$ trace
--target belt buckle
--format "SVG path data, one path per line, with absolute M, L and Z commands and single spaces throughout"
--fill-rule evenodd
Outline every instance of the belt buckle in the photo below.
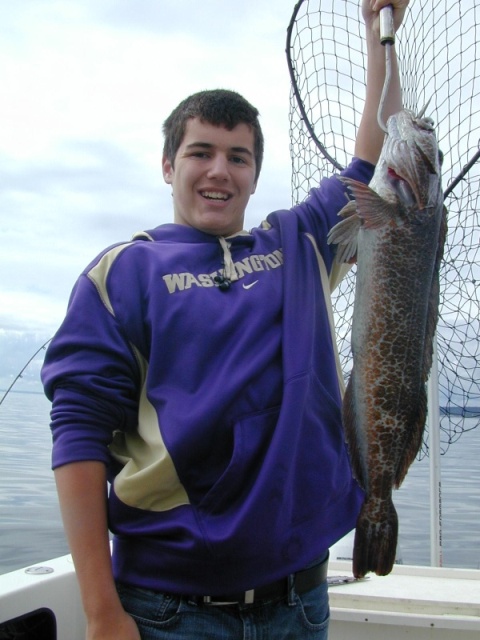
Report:
M 237 601 L 218 601 L 212 600 L 212 596 L 204 596 L 202 599 L 203 603 L 213 606 L 227 606 L 237 604 L 254 604 L 254 598 L 255 590 L 251 589 L 244 592 L 244 596 L 243 601 L 235 600 Z

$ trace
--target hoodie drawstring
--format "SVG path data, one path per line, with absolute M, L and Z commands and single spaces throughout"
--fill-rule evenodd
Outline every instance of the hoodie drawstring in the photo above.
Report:
M 220 278 L 224 283 L 230 283 L 238 280 L 238 274 L 237 274 L 230 249 L 231 244 L 222 236 L 217 236 L 223 253 L 223 263 L 224 267 L 223 274 Z

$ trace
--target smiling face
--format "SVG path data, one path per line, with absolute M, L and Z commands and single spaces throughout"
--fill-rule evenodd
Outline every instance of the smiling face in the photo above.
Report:
M 193 227 L 201 231 L 215 235 L 229 236 L 242 230 L 245 212 L 250 196 L 255 191 L 256 180 L 253 131 L 249 125 L 242 123 L 229 130 L 222 126 L 214 126 L 195 117 L 187 121 L 184 137 L 173 162 L 163 157 L 163 173 L 165 181 L 172 186 L 175 223 Z

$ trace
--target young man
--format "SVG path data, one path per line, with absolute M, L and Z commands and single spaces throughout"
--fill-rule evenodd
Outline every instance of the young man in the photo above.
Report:
M 271 214 L 258 230 L 243 232 L 244 211 L 257 184 L 264 146 L 256 109 L 233 91 L 206 91 L 185 99 L 165 122 L 164 177 L 173 192 L 174 224 L 164 225 L 106 250 L 89 265 L 75 286 L 66 317 L 48 351 L 42 374 L 47 394 L 52 400 L 53 462 L 63 516 L 80 585 L 87 621 L 87 640 L 259 638 L 327 638 L 328 619 L 326 571 L 329 546 L 354 527 L 362 495 L 352 477 L 343 439 L 340 412 L 341 401 L 332 332 L 328 317 L 328 273 L 332 271 L 333 254 L 325 238 L 345 200 L 345 188 L 336 177 L 324 181 L 299 207 Z M 384 52 L 378 40 L 378 11 L 387 1 L 363 2 L 369 53 L 367 101 L 357 140 L 356 157 L 344 174 L 368 183 L 384 139 L 375 119 L 384 76 Z M 386 113 L 401 109 L 398 77 L 395 72 Z M 394 4 L 396 24 L 400 24 L 408 0 L 396 0 Z M 114 533 L 112 561 L 107 529 Z M 107 499 L 107 478 L 112 484 Z

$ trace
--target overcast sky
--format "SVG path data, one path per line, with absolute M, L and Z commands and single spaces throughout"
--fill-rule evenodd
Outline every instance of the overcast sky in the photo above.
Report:
M 0 0 L 0 82 L 3 90 L 0 105 L 0 231 L 0 387 L 4 389 L 38 347 L 52 335 L 64 315 L 68 296 L 78 274 L 100 250 L 112 243 L 129 238 L 137 230 L 171 221 L 171 195 L 161 176 L 162 122 L 181 99 L 198 90 L 221 87 L 237 90 L 259 108 L 266 141 L 266 156 L 259 187 L 248 208 L 246 226 L 254 226 L 271 210 L 290 205 L 290 166 L 288 129 L 289 81 L 285 57 L 286 31 L 295 2 L 291 0 L 201 0 Z

